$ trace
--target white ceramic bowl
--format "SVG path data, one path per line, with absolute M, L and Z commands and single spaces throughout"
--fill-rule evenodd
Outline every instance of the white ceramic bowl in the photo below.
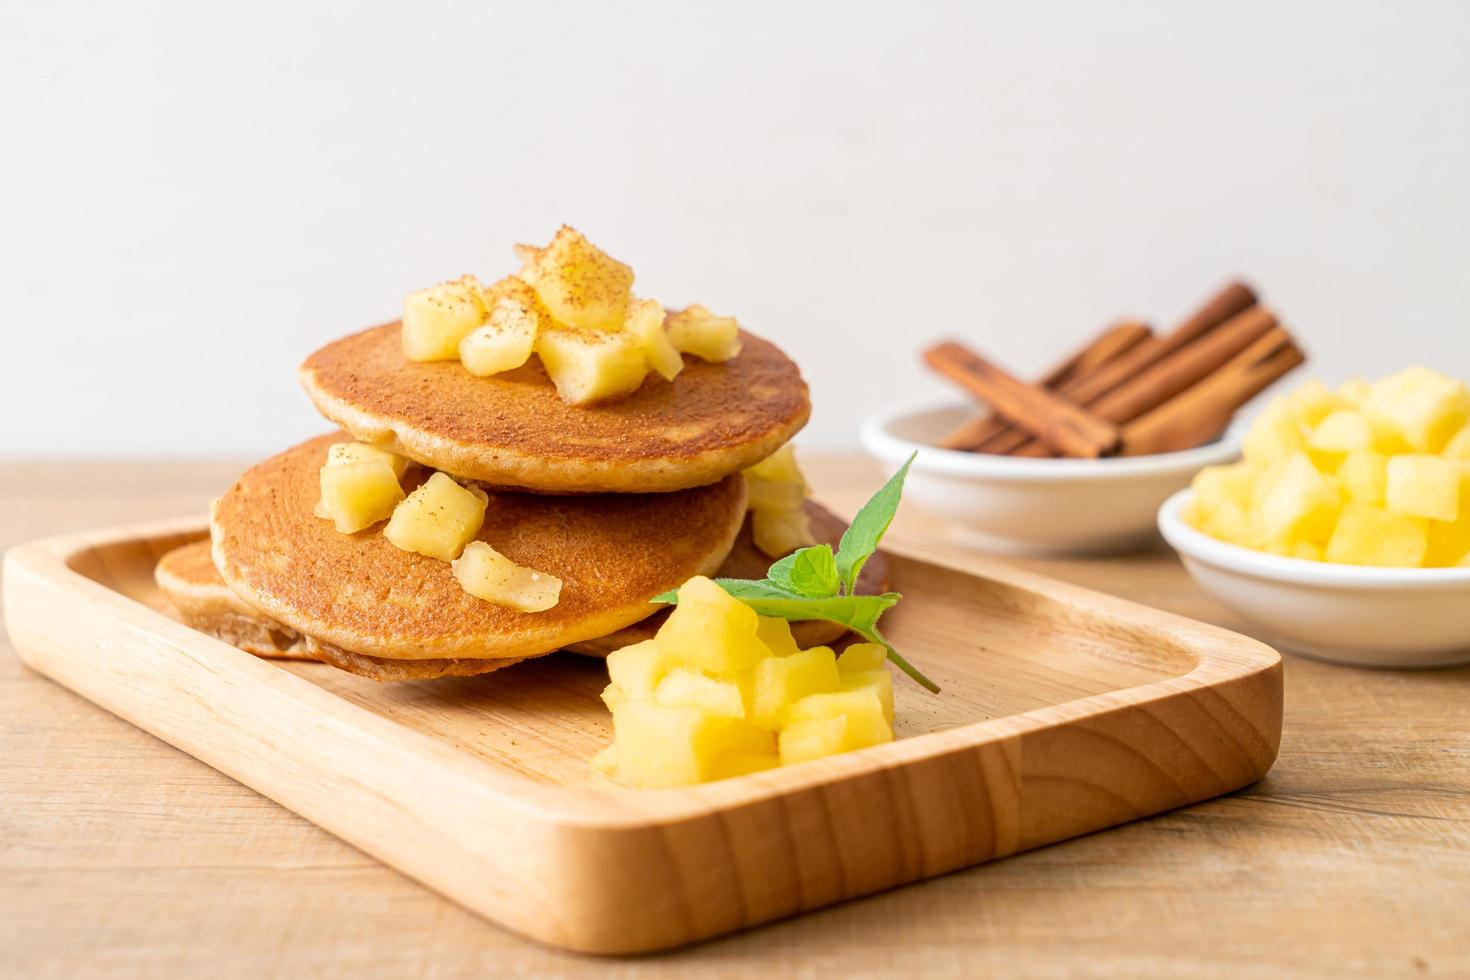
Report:
M 1016 458 L 946 450 L 933 444 L 975 411 L 971 405 L 931 401 L 894 406 L 871 415 L 861 426 L 863 446 L 892 473 L 916 450 L 918 454 L 906 482 L 905 498 L 954 523 L 960 542 L 987 550 L 1021 554 L 1097 554 L 1138 547 L 1153 539 L 1158 506 L 1171 494 L 1189 484 L 1195 472 L 1204 466 L 1231 461 L 1239 455 L 1233 435 L 1202 448 L 1153 456 L 1094 460 Z
M 1379 568 L 1328 563 L 1281 557 L 1222 542 L 1190 526 L 1181 516 L 1193 497 L 1190 489 L 1172 496 L 1159 510 L 1159 527 L 1166 540 L 1176 549 L 1196 582 L 1222 603 L 1255 625 L 1275 644 L 1315 658 L 1354 665 L 1382 667 L 1434 667 L 1470 662 L 1470 569 Z

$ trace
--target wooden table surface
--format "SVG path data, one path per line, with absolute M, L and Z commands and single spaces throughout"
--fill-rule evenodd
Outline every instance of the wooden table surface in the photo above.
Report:
M 0 638 L 0 976 L 446 976 L 861 975 L 960 976 L 1470 976 L 1470 668 L 1417 672 L 1369 672 L 1287 657 L 1284 737 L 1279 760 L 1265 781 L 1221 799 L 660 957 L 607 962 L 538 947 L 479 919 L 251 791 L 23 667 Z M 0 464 L 0 546 L 67 531 L 202 511 L 241 468 L 237 463 Z M 1030 569 L 1231 628 L 1243 624 L 1197 590 L 1163 546 L 1153 551 L 1109 560 L 1022 561 Z M 816 459 L 806 467 L 822 498 L 849 512 L 878 482 L 865 461 Z M 911 540 L 944 531 L 909 507 L 894 531 Z

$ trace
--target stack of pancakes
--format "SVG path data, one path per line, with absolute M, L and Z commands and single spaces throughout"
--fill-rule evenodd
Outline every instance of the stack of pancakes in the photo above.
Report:
M 318 660 L 380 681 L 481 674 L 563 648 L 596 656 L 651 636 L 662 616 L 650 599 L 698 574 L 759 579 L 774 559 L 755 548 L 746 520 L 746 486 L 741 471 L 781 448 L 809 419 L 809 395 L 798 368 L 777 346 L 743 331 L 741 354 L 719 365 L 691 357 L 673 382 L 653 376 L 624 400 L 590 407 L 565 405 L 538 360 L 494 377 L 473 377 L 457 362 L 412 362 L 403 355 L 397 321 L 338 340 L 311 355 L 299 371 L 304 387 L 321 413 L 344 430 L 310 440 L 250 468 L 212 507 L 210 540 L 189 544 L 163 557 L 156 578 L 186 622 L 259 656 Z M 405 490 L 437 470 L 485 489 L 490 500 L 477 538 L 515 562 L 562 579 L 561 601 L 546 611 L 524 613 L 465 593 L 445 561 L 398 549 L 381 535 L 381 524 L 347 535 L 316 514 L 320 472 L 330 444 L 353 439 L 387 449 L 414 461 Z M 842 522 L 808 500 L 815 537 L 835 545 L 844 529 Z M 833 641 L 843 629 L 821 621 L 793 624 L 803 646 Z M 886 575 L 880 560 L 865 566 L 861 590 L 882 592 Z

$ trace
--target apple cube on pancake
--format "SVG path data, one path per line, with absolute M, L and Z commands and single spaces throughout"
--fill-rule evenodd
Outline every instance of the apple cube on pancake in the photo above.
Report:
M 483 541 L 471 541 L 452 563 L 453 574 L 465 591 L 489 602 L 524 612 L 540 612 L 551 608 L 557 604 L 563 584 L 560 578 L 519 565 L 510 560 Z
M 316 512 L 319 516 L 332 520 L 337 531 L 346 534 L 354 533 L 389 518 L 405 496 L 396 473 L 389 463 L 380 459 L 368 459 L 358 462 L 343 462 L 323 466 L 320 471 L 320 497 Z
M 649 365 L 664 378 L 671 381 L 682 371 L 685 365 L 682 356 L 670 341 L 664 326 L 665 314 L 660 304 L 651 300 L 635 299 L 630 304 L 623 330 L 638 338 Z
M 710 362 L 722 362 L 737 356 L 742 348 L 736 318 L 717 316 L 705 307 L 695 304 L 669 316 L 667 322 L 668 338 L 676 349 Z
M 520 245 L 516 250 L 523 260 L 522 278 L 530 283 L 553 317 L 560 322 L 579 329 L 598 330 L 616 330 L 620 328 L 629 303 L 634 274 L 629 266 L 610 257 L 573 228 L 562 226 L 544 250 Z
M 334 444 L 328 447 L 326 466 L 334 466 L 360 462 L 377 461 L 387 464 L 400 480 L 410 466 L 410 460 L 405 457 L 377 447 L 358 442 L 344 442 Z
M 454 560 L 481 529 L 489 496 L 475 485 L 462 486 L 442 472 L 437 472 L 396 506 L 383 533 L 390 542 L 401 549 L 448 561 Z
M 401 331 L 401 342 L 404 355 L 412 361 L 454 360 L 458 358 L 460 343 L 467 334 L 485 320 L 484 292 L 477 278 L 470 274 L 461 278 L 417 291 L 405 298 Z
M 1373 505 L 1350 502 L 1344 508 L 1325 551 L 1325 557 L 1328 562 L 1391 567 L 1414 567 L 1422 564 L 1428 547 L 1428 521 L 1422 518 L 1399 515 Z
M 809 517 L 803 510 L 787 511 L 755 510 L 750 515 L 752 538 L 757 548 L 766 555 L 775 558 L 787 555 L 801 548 L 816 544 Z
M 752 479 L 747 480 L 747 506 L 752 511 L 793 511 L 803 507 L 806 497 L 803 488 L 798 484 L 782 482 L 778 483 Z
M 512 299 L 502 298 L 495 303 L 485 324 L 474 329 L 464 337 L 459 346 L 459 358 L 470 374 L 483 377 L 514 369 L 526 363 L 533 352 L 540 323 L 534 311 Z
M 629 393 L 637 389 L 646 377 L 648 362 L 638 338 L 627 332 L 588 331 L 564 328 L 543 331 L 536 340 L 536 350 L 561 399 L 570 405 L 587 405 Z

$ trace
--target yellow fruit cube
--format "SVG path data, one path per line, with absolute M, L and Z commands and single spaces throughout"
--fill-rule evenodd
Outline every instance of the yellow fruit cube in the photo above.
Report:
M 555 320 L 578 329 L 615 331 L 621 328 L 631 295 L 634 273 L 629 266 L 610 257 L 574 229 L 563 225 L 546 248 L 516 247 L 525 264 L 520 277 L 530 283 Z
M 1314 379 L 1307 382 L 1287 396 L 1287 404 L 1300 429 L 1310 431 L 1333 412 L 1352 407 L 1351 403 L 1334 393 L 1319 380 Z
M 815 647 L 782 657 L 769 657 L 756 664 L 751 721 L 762 728 L 773 729 L 781 727 L 789 706 L 811 694 L 836 692 L 840 687 L 835 655 L 829 647 Z
M 369 459 L 359 462 L 344 462 L 323 466 L 319 472 L 320 496 L 316 511 L 318 516 L 332 520 L 337 530 L 342 533 L 354 533 L 390 517 L 405 496 L 396 474 L 388 462 L 378 459 Z
M 329 445 L 326 465 L 331 466 L 370 461 L 377 461 L 385 463 L 393 470 L 395 477 L 401 479 L 411 463 L 406 457 L 360 442 L 345 442 Z
M 1349 452 L 1336 472 L 1337 479 L 1348 499 L 1356 502 L 1381 505 L 1384 501 L 1387 488 L 1387 467 L 1388 457 L 1378 453 L 1367 451 Z
M 466 369 L 475 376 L 487 376 L 514 369 L 526 363 L 535 349 L 535 342 L 542 330 L 555 327 L 549 316 L 527 285 L 512 277 L 493 285 L 486 297 L 489 303 L 487 323 L 471 331 L 460 343 L 459 356 Z
M 460 556 L 452 561 L 452 572 L 466 592 L 492 603 L 525 612 L 539 612 L 552 608 L 558 603 L 563 584 L 558 577 L 516 564 L 483 541 L 470 541 L 464 548 Z
M 1344 508 L 1326 548 L 1325 557 L 1328 562 L 1380 566 L 1414 567 L 1422 564 L 1427 548 L 1428 521 L 1422 518 L 1398 515 L 1373 505 L 1350 502 Z
M 770 657 L 770 652 L 757 635 L 758 616 L 750 607 L 732 597 L 710 579 L 700 576 L 689 580 L 678 591 L 678 603 L 655 638 L 667 661 L 706 671 L 712 674 L 732 676 L 751 669 L 757 662 Z
M 630 699 L 615 683 L 609 683 L 604 688 L 600 696 L 601 700 L 610 711 L 616 712 L 621 704 Z
M 1246 460 L 1253 463 L 1266 464 L 1285 460 L 1306 448 L 1305 439 L 1294 414 L 1284 400 L 1276 398 L 1252 424 L 1243 441 L 1243 453 Z
M 1465 385 L 1437 372 L 1421 367 L 1414 367 L 1382 379 L 1373 385 L 1372 404 L 1375 410 L 1392 423 L 1414 451 L 1422 453 L 1437 453 L 1448 441 L 1470 418 L 1470 392 Z
M 1305 454 L 1297 453 L 1289 459 L 1258 500 L 1253 515 L 1254 529 L 1265 544 L 1285 545 L 1297 541 L 1324 543 L 1331 533 L 1341 507 L 1341 495 L 1337 488 L 1315 468 Z
M 747 506 L 751 511 L 791 512 L 802 508 L 806 497 L 805 489 L 800 484 L 784 482 L 772 482 L 747 478 Z
M 1336 410 L 1324 417 L 1311 431 L 1307 440 L 1308 447 L 1313 450 L 1332 453 L 1345 453 L 1368 449 L 1373 443 L 1374 435 L 1369 422 L 1362 413 L 1356 410 Z
M 1283 544 L 1270 545 L 1263 549 L 1269 553 L 1302 560 L 1317 561 L 1324 561 L 1325 548 L 1321 545 L 1306 541 L 1295 541 L 1289 544 Z
M 794 443 L 787 443 L 774 453 L 745 470 L 748 482 L 758 481 L 775 483 L 794 484 L 801 487 L 805 493 L 809 488 L 797 461 Z
M 611 681 L 623 694 L 633 698 L 650 698 L 660 682 L 670 669 L 670 662 L 655 639 L 651 639 L 620 648 L 607 657 L 607 664 Z
M 1260 470 L 1251 463 L 1237 463 L 1226 466 L 1207 467 L 1198 473 L 1193 482 L 1193 513 L 1189 520 L 1199 529 L 1222 540 L 1245 545 L 1250 536 L 1248 517 Z
M 1426 552 L 1423 564 L 1433 567 L 1455 567 L 1470 564 L 1470 496 L 1462 499 L 1462 515 L 1453 522 L 1430 521 Z
M 789 621 L 775 617 L 758 617 L 757 636 L 773 656 L 782 657 L 797 653 L 800 649 L 793 636 Z
M 650 367 L 667 380 L 671 381 L 685 368 L 683 357 L 670 341 L 664 326 L 665 315 L 661 305 L 651 300 L 634 299 L 630 304 L 623 329 L 637 338 Z
M 804 510 L 782 511 L 756 510 L 751 513 L 750 519 L 754 543 L 761 552 L 772 558 L 782 557 L 799 549 L 816 543 L 811 528 L 810 519 Z
M 1386 508 L 1390 512 L 1407 516 L 1428 518 L 1440 521 L 1455 521 L 1459 511 L 1459 493 L 1461 469 L 1458 464 L 1433 455 L 1411 454 L 1392 457 L 1387 462 Z
M 536 338 L 535 349 L 563 401 L 573 405 L 588 405 L 630 393 L 641 385 L 648 371 L 648 362 L 639 339 L 631 333 L 559 328 L 542 331 Z
M 840 674 L 868 672 L 886 668 L 887 660 L 887 650 L 877 643 L 855 643 L 848 646 L 837 659 L 837 666 Z
M 887 722 L 891 730 L 894 722 L 894 694 L 892 674 L 884 667 L 868 671 L 858 671 L 843 673 L 840 678 L 841 690 L 846 691 L 870 689 L 877 693 Z
M 1360 377 L 1343 382 L 1336 390 L 1335 395 L 1358 408 L 1362 408 L 1368 405 L 1371 400 L 1372 392 L 1372 387 L 1368 381 Z
M 454 360 L 458 358 L 460 343 L 467 334 L 486 320 L 483 290 L 476 276 L 467 276 L 411 293 L 404 302 L 401 332 L 401 342 L 404 355 L 412 361 Z
M 388 540 L 401 549 L 448 561 L 457 557 L 482 526 L 489 496 L 474 485 L 461 486 L 445 473 L 437 472 L 396 506 L 383 532 Z
M 735 682 L 717 679 L 687 668 L 674 668 L 667 673 L 656 687 L 653 699 L 660 704 L 696 708 L 710 716 L 724 718 L 744 718 L 746 713 L 741 690 Z
M 1456 434 L 1449 439 L 1441 453 L 1445 458 L 1465 462 L 1470 462 L 1470 424 L 1467 424 Z
M 778 739 L 780 765 L 791 765 L 843 752 L 846 739 L 847 722 L 844 716 L 837 717 L 821 718 L 791 724 L 782 729 Z
M 738 322 L 732 317 L 716 316 L 706 308 L 696 304 L 669 316 L 666 324 L 669 339 L 677 350 L 693 355 L 710 362 L 722 362 L 737 356 L 741 349 Z
M 723 779 L 737 777 L 778 767 L 782 763 L 775 745 L 775 733 L 765 733 L 772 746 L 769 750 L 753 751 L 745 751 L 734 749 L 725 751 L 715 764 L 711 779 Z
M 849 750 L 892 741 L 894 735 L 886 716 L 879 692 L 870 685 L 853 690 L 809 695 L 789 707 L 786 716 L 789 725 L 812 720 L 844 717 L 847 723 L 843 739 L 843 750 Z
M 721 721 L 695 708 L 663 705 L 650 700 L 627 700 L 613 714 L 616 755 L 616 777 L 619 782 L 638 788 L 672 787 L 697 783 L 712 777 L 715 760 L 720 750 Z

